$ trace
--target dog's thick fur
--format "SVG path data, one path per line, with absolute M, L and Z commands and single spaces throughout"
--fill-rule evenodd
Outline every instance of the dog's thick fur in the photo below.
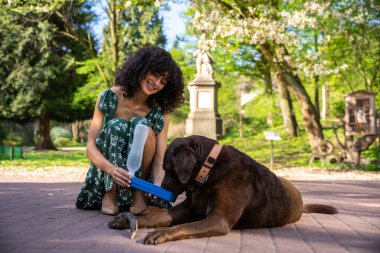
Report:
M 162 183 L 162 187 L 178 195 L 186 191 L 186 200 L 168 210 L 164 209 L 150 208 L 142 215 L 137 217 L 139 227 L 172 227 L 157 229 L 149 233 L 145 239 L 146 244 L 156 244 L 180 239 L 213 236 L 227 234 L 231 229 L 275 227 L 295 222 L 299 220 L 303 212 L 316 212 L 332 214 L 338 212 L 331 206 L 317 204 L 303 205 L 301 195 L 294 185 L 285 179 L 278 177 L 267 168 L 233 147 L 227 145 L 223 146 L 220 154 L 205 183 L 201 185 L 196 182 L 195 178 L 216 141 L 202 136 L 192 136 L 184 138 L 177 138 L 169 146 L 165 154 L 164 161 L 165 178 Z M 112 228 L 123 229 L 130 227 L 128 222 L 117 217 L 108 225 Z

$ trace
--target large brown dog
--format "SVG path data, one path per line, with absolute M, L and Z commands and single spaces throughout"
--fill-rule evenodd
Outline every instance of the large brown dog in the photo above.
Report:
M 177 138 L 169 146 L 165 154 L 164 161 L 165 178 L 162 183 L 162 187 L 178 195 L 186 191 L 186 199 L 179 204 L 169 209 L 161 209 L 149 208 L 143 215 L 136 217 L 140 227 L 163 227 L 174 226 L 169 228 L 159 228 L 149 233 L 145 239 L 145 244 L 156 244 L 180 239 L 213 236 L 227 234 L 231 229 L 258 228 L 281 226 L 298 221 L 303 212 L 316 212 L 332 214 L 337 212 L 335 208 L 330 206 L 314 204 L 304 205 L 299 191 L 287 180 L 276 176 L 267 168 L 233 147 L 227 145 L 223 146 L 216 161 L 211 161 L 214 165 L 203 184 L 198 183 L 195 178 L 206 160 L 216 141 L 202 136 L 192 136 L 184 138 Z M 120 229 L 125 229 L 129 227 L 129 222 L 121 214 L 108 224 L 111 228 Z

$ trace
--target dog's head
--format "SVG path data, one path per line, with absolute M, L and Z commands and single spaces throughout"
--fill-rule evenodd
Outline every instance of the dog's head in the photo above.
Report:
M 177 138 L 173 140 L 166 150 L 163 163 L 163 167 L 165 171 L 165 176 L 162 183 L 162 187 L 178 195 L 185 191 L 191 190 L 195 184 L 194 179 L 200 168 L 214 145 L 217 141 L 201 136 L 190 136 L 183 138 Z

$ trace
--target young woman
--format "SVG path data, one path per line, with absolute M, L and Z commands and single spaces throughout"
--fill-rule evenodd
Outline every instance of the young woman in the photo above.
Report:
M 144 124 L 150 127 L 149 133 L 144 148 L 141 169 L 136 172 L 136 176 L 140 177 L 145 180 L 150 180 L 155 184 L 160 185 L 164 175 L 162 166 L 164 153 L 167 146 L 167 135 L 169 120 L 168 114 L 183 104 L 183 93 L 184 85 L 181 71 L 168 52 L 156 46 L 148 46 L 140 49 L 132 55 L 116 73 L 115 83 L 113 87 L 102 92 L 97 101 L 88 135 L 87 150 L 87 156 L 92 161 L 84 183 L 77 199 L 76 206 L 81 209 L 100 209 L 104 214 L 115 215 L 122 209 L 137 214 L 141 213 L 150 205 L 155 203 L 145 198 L 144 193 L 130 188 L 131 180 L 126 163 L 133 139 L 134 128 L 138 124 Z

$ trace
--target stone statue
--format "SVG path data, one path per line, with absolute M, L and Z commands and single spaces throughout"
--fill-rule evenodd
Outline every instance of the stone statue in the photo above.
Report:
M 209 79 L 213 79 L 213 70 L 212 65 L 214 61 L 214 60 L 208 51 L 207 41 L 206 40 L 206 35 L 203 31 L 200 39 L 198 43 L 198 48 L 195 53 L 197 57 L 196 62 L 197 67 L 197 71 L 196 78 Z

